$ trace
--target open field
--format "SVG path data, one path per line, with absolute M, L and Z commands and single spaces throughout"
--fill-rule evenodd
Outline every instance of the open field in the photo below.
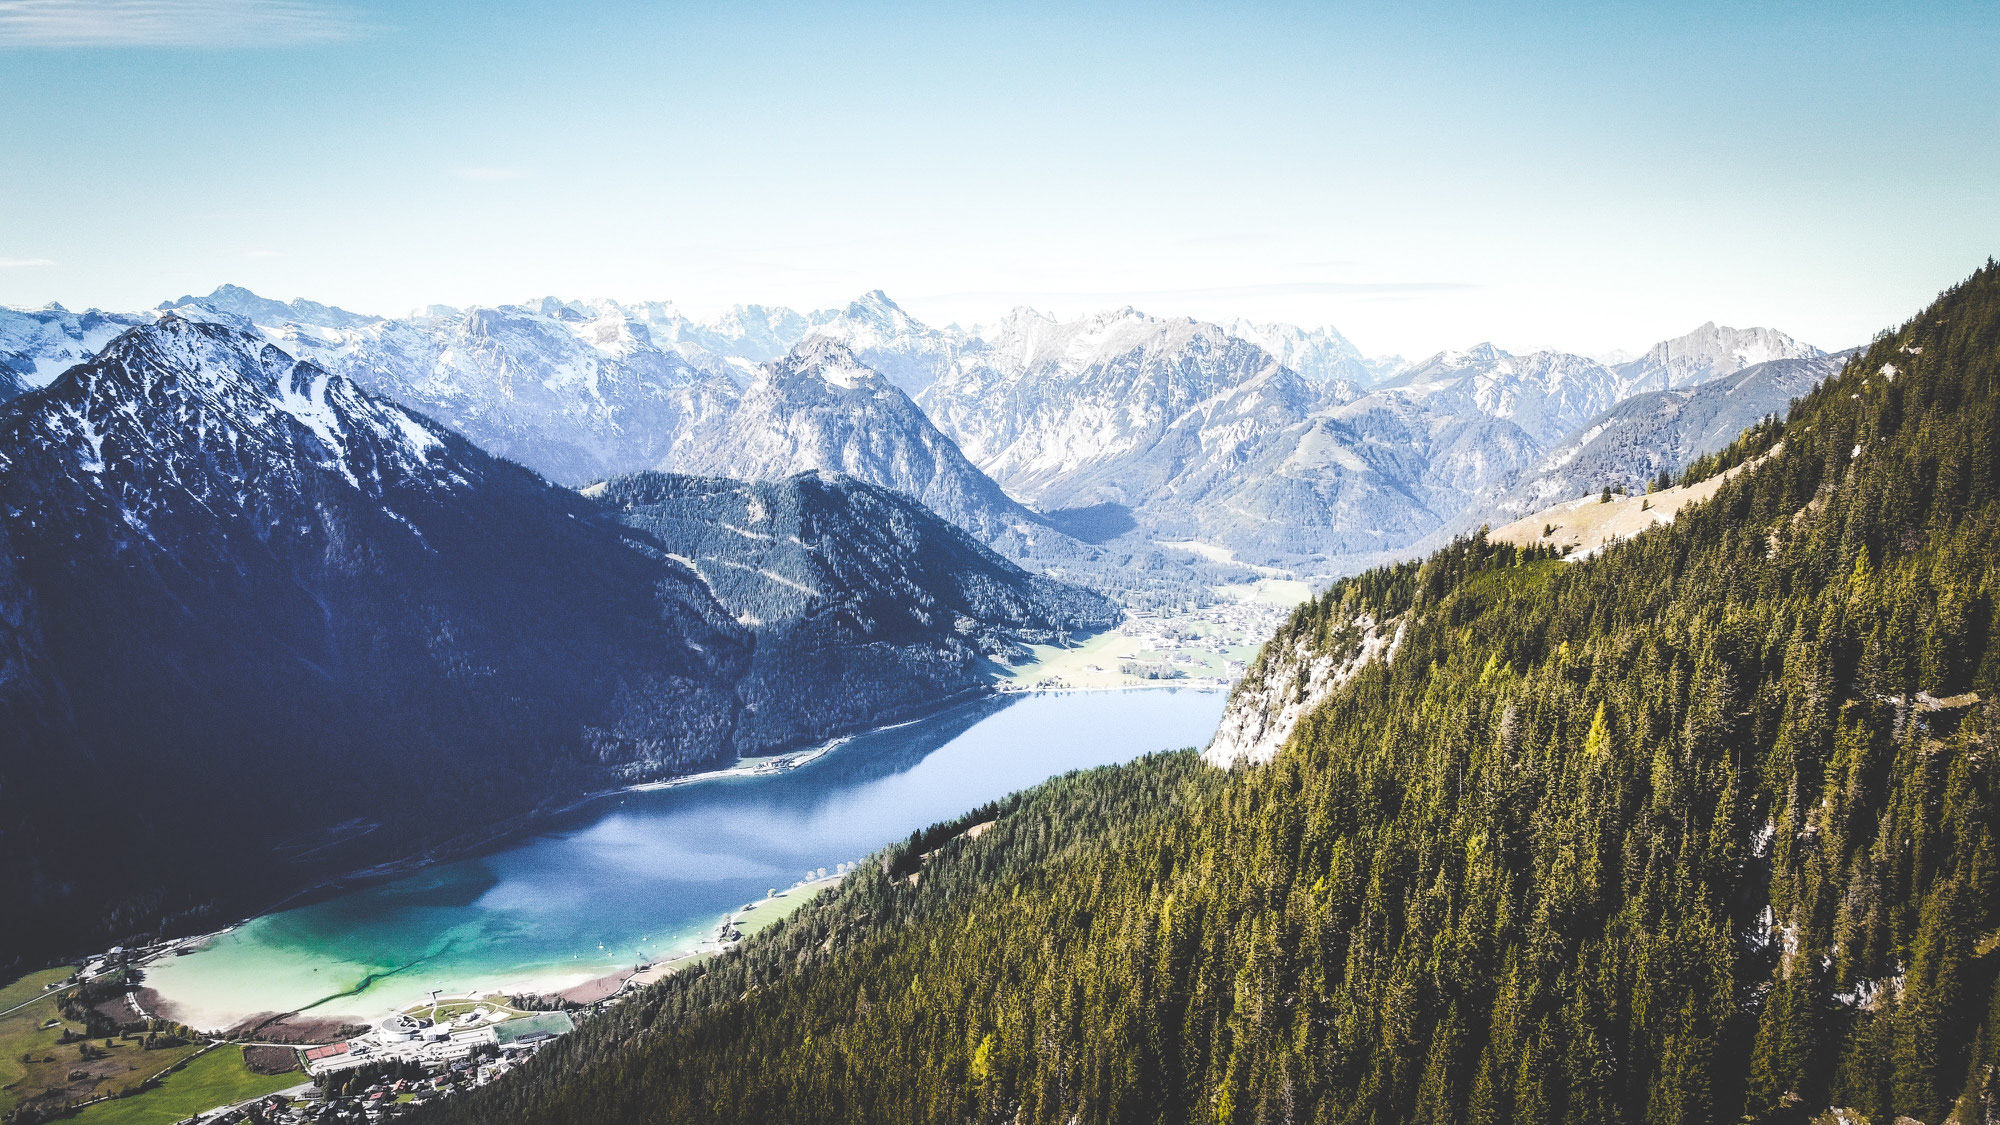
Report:
M 745 937 L 751 936 L 801 908 L 819 894 L 837 885 L 844 876 L 835 875 L 781 891 L 775 896 L 757 902 L 733 915 L 736 928 Z
M 0 1013 L 9 1010 L 29 1000 L 44 996 L 48 993 L 47 985 L 64 981 L 77 970 L 75 966 L 63 966 L 29 974 L 0 988 Z
M 86 1058 L 80 1042 L 61 1043 L 65 1030 L 76 1036 L 84 1031 L 83 1023 L 63 1017 L 57 1002 L 59 994 L 43 992 L 45 982 L 65 979 L 72 970 L 64 968 L 29 975 L 0 990 L 1 1010 L 30 1001 L 16 1011 L 0 1017 L 0 1117 L 31 1101 L 73 1102 L 134 1089 L 147 1079 L 200 1049 L 192 1044 L 146 1051 L 141 1038 L 113 1037 L 108 1048 L 103 1037 L 86 1040 L 92 1052 L 103 1057 Z
M 255 1074 L 244 1061 L 243 1048 L 227 1045 L 213 1049 L 165 1080 L 159 1088 L 141 1094 L 88 1107 L 73 1119 L 81 1125 L 171 1125 L 192 1115 L 304 1084 L 306 1077 L 300 1072 L 268 1076 Z
M 505 997 L 498 994 L 479 997 L 456 996 L 440 998 L 434 1007 L 428 1000 L 402 1008 L 401 1013 L 408 1016 L 444 1021 L 454 1020 L 468 1012 L 483 1008 L 502 1019 L 510 1019 L 531 1014 L 506 1004 Z

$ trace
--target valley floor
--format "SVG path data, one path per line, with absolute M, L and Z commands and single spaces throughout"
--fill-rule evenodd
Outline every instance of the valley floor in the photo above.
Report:
M 1210 587 L 1211 603 L 1170 612 L 1136 611 L 1117 627 L 1073 640 L 1067 645 L 1032 645 L 1032 658 L 1018 664 L 993 666 L 998 686 L 1003 691 L 1105 690 L 1172 685 L 1202 688 L 1224 688 L 1239 679 L 1262 645 L 1298 603 L 1311 596 L 1311 584 L 1300 579 L 1265 577 L 1254 582 Z

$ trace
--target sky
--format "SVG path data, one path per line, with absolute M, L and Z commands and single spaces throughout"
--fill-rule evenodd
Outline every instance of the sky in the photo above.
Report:
M 2000 23 L 1988 4 L 1181 4 L 958 4 L 368 2 L 336 0 L 0 0 L 0 304 L 134 309 L 226 282 L 374 313 L 563 296 L 673 300 L 696 314 L 742 301 L 824 308 L 880 287 L 923 320 L 974 324 L 1025 303 L 1066 315 L 1129 304 L 1156 314 L 1333 324 L 1368 352 L 1419 356 L 1488 339 L 1510 349 L 1635 350 L 1704 322 L 1774 326 L 1830 349 L 1866 341 L 2000 251 Z

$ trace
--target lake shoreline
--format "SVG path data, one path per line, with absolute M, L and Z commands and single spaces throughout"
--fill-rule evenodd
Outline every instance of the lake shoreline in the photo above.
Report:
M 213 930 L 165 940 L 135 963 L 141 968 L 169 956 L 199 951 L 213 941 L 258 918 L 304 906 L 453 861 L 477 857 L 529 834 L 547 819 L 562 816 L 602 800 L 630 794 L 662 791 L 698 783 L 787 773 L 819 760 L 860 737 L 898 729 L 957 708 L 1004 695 L 1024 692 L 985 685 L 932 703 L 894 710 L 878 718 L 877 724 L 832 737 L 816 745 L 743 758 L 731 766 L 593 790 L 559 805 L 546 805 L 525 812 L 474 838 L 451 840 L 412 854 L 330 876 L 291 893 Z M 149 989 L 149 1001 L 162 1005 L 154 1013 L 173 1020 L 171 1000 Z
M 801 909 L 820 894 L 836 887 L 853 872 L 849 871 L 802 883 L 747 904 L 745 908 L 724 913 L 716 927 L 716 937 L 705 940 L 694 949 L 637 968 L 604 975 L 560 991 L 536 994 L 545 998 L 588 1006 L 610 998 L 628 989 L 643 987 L 708 958 L 732 951 L 762 929 L 731 939 L 727 935 L 745 915 L 757 909 L 768 907 L 806 891 L 801 900 L 780 915 L 780 920 Z
M 1075 766 L 1102 764 L 1090 748 L 1157 739 L 1158 745 L 1128 746 L 1127 754 L 1199 743 L 1212 731 L 1213 717 L 1204 715 L 1197 730 L 1188 729 L 1184 704 L 1110 703 L 1134 690 L 1211 700 L 1195 709 L 1214 708 L 1218 692 L 1209 687 L 1168 682 L 1108 690 L 983 691 L 942 704 L 917 717 L 900 716 L 864 731 L 835 737 L 804 749 L 740 759 L 730 765 L 669 778 L 639 781 L 586 794 L 540 811 L 532 823 L 484 834 L 484 839 L 447 854 L 439 848 L 389 864 L 377 864 L 321 885 L 312 895 L 296 894 L 279 907 L 205 934 L 147 950 L 141 964 L 152 972 L 145 1005 L 158 1014 L 187 1024 L 239 1034 L 248 1026 L 360 1016 L 380 1005 L 397 1006 L 417 978 L 442 985 L 456 977 L 452 991 L 471 989 L 482 995 L 535 996 L 588 1005 L 617 994 L 635 980 L 641 985 L 702 958 L 722 953 L 771 917 L 761 909 L 785 899 L 802 904 L 812 893 L 795 898 L 799 889 L 821 882 L 811 879 L 767 895 L 760 876 L 753 893 L 735 901 L 744 907 L 726 909 L 709 898 L 705 916 L 693 901 L 666 909 L 670 937 L 661 941 L 636 935 L 662 933 L 647 918 L 650 904 L 625 915 L 642 920 L 619 937 L 616 930 L 591 935 L 588 945 L 557 949 L 568 924 L 529 932 L 543 935 L 501 957 L 484 957 L 457 937 L 426 946 L 428 939 L 383 945 L 368 937 L 366 927 L 334 939 L 302 950 L 295 958 L 270 943 L 265 918 L 299 909 L 307 918 L 322 913 L 317 902 L 301 904 L 301 899 L 406 892 L 370 888 L 449 861 L 469 859 L 475 869 L 489 863 L 476 857 L 517 837 L 521 842 L 498 849 L 505 855 L 564 848 L 572 833 L 547 822 L 610 796 L 633 797 L 698 786 L 706 782 L 745 782 L 778 778 L 827 759 L 872 735 L 889 734 L 888 741 L 866 741 L 870 749 L 851 766 L 838 767 L 824 784 L 788 779 L 777 793 L 839 793 L 857 777 L 895 778 L 947 745 L 959 745 L 966 762 L 987 762 L 973 776 L 993 776 L 990 791 L 926 782 L 915 804 L 880 806 L 884 809 L 905 808 L 913 820 L 884 824 L 882 836 L 856 837 L 848 820 L 836 819 L 850 828 L 823 838 L 815 831 L 813 848 L 830 843 L 817 860 L 804 850 L 793 860 L 802 866 L 860 857 L 921 824 L 961 808 L 959 799 L 968 807 Z M 623 851 L 637 840 L 627 836 L 618 851 L 637 878 L 624 877 L 603 889 L 615 901 L 634 903 L 658 880 L 650 872 L 667 872 L 666 882 L 685 881 L 675 870 L 700 871 L 705 868 L 644 868 Z M 704 796 L 674 797 L 666 808 L 707 809 L 755 804 L 765 790 L 728 786 Z M 584 817 L 576 826 L 624 822 L 659 802 L 621 803 Z M 1100 716 L 1082 722 L 1110 723 L 1099 737 L 1070 744 L 1071 718 L 1055 728 L 1046 727 L 1052 715 Z M 875 773 L 882 754 L 900 757 L 906 764 Z M 934 719 L 942 724 L 905 736 L 893 732 Z M 1017 746 L 1043 748 L 1024 757 L 994 752 Z M 1017 712 L 1016 706 L 1035 695 L 1047 701 Z M 201 958 L 179 970 L 176 954 Z M 988 732 L 965 744 L 958 741 L 976 729 Z M 316 974 L 322 964 L 329 970 L 322 989 Z M 233 934 L 255 921 L 257 934 Z M 697 855 L 717 855 L 696 840 Z M 1038 737 L 1043 731 L 1061 731 L 1053 741 Z M 1106 701 L 1100 705 L 1084 703 L 1091 695 Z M 696 885 L 713 876 L 695 876 Z M 521 828 L 544 829 L 530 835 Z

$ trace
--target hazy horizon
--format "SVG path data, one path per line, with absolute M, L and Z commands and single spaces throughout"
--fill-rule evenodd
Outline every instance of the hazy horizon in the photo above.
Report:
M 606 5 L 576 14 L 523 4 L 417 6 L 296 0 L 8 0 L 0 5 L 0 92 L 22 107 L 0 147 L 11 168 L 0 195 L 0 304 L 135 309 L 224 283 L 391 316 L 428 303 L 493 305 L 537 294 L 673 301 L 694 311 L 750 302 L 823 309 L 878 287 L 931 324 L 987 322 L 1024 303 L 1065 317 L 1127 303 L 1156 314 L 1333 325 L 1367 353 L 1418 356 L 1489 340 L 1511 350 L 1632 351 L 1705 322 L 1777 328 L 1829 349 L 1858 343 L 1907 316 L 2000 249 L 2000 87 L 1993 68 L 2000 27 L 1975 4 L 1852 5 L 1777 12 L 1706 4 L 1649 10 L 1581 5 L 1523 13 L 1368 5 L 1022 7 Z

